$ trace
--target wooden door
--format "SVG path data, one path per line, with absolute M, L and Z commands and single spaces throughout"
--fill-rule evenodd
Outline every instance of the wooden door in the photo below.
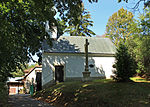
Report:
M 42 72 L 37 72 L 36 75 L 36 80 L 37 84 L 36 91 L 40 91 L 42 88 Z
M 64 69 L 63 71 L 64 66 L 55 66 L 55 81 L 62 82 L 64 81 Z

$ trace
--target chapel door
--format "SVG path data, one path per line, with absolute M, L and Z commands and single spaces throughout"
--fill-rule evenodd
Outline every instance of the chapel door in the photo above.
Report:
M 55 81 L 62 82 L 64 81 L 64 69 L 63 71 L 64 66 L 58 65 L 60 66 L 55 66 Z

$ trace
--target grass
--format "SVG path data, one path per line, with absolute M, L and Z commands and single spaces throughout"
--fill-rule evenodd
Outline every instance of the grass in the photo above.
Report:
M 0 82 L 0 107 L 6 107 L 7 105 L 7 101 L 8 97 L 7 90 L 4 83 Z
M 150 82 L 150 81 L 148 81 L 144 78 L 137 76 L 139 77 L 135 77 L 129 78 L 135 82 Z
M 51 105 L 55 105 L 57 107 L 61 107 L 65 106 L 70 107 L 129 107 L 127 106 L 132 107 L 136 106 L 139 107 L 145 107 L 150 106 L 150 84 L 148 83 L 138 83 L 134 82 L 124 83 L 118 83 L 114 82 L 111 80 L 95 80 L 91 82 L 82 82 L 76 81 L 60 83 L 56 85 L 35 94 L 34 97 L 35 97 L 39 100 L 43 100 L 51 104 Z

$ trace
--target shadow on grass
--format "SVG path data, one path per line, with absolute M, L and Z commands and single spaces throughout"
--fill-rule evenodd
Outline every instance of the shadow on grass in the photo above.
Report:
M 60 106 L 70 106 L 75 107 L 73 106 L 84 107 L 82 106 L 91 107 L 104 107 L 109 106 L 107 107 L 118 106 L 124 107 L 127 106 L 136 106 L 141 107 L 150 106 L 150 84 L 148 83 L 137 83 L 133 82 L 123 83 L 117 83 L 111 80 L 107 80 L 103 79 L 104 80 L 94 80 L 91 82 L 70 82 L 60 83 L 48 89 L 43 90 L 35 95 L 36 98 L 39 98 L 46 101 L 47 102 L 59 107 Z

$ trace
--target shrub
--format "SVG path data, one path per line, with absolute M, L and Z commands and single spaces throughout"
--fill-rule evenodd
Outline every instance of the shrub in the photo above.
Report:
M 116 60 L 114 65 L 112 66 L 116 69 L 112 72 L 115 74 L 111 77 L 116 81 L 121 82 L 125 82 L 130 81 L 130 77 L 132 77 L 136 72 L 136 66 L 135 61 L 128 51 L 128 49 L 124 44 L 120 43 L 116 53 L 115 58 Z

